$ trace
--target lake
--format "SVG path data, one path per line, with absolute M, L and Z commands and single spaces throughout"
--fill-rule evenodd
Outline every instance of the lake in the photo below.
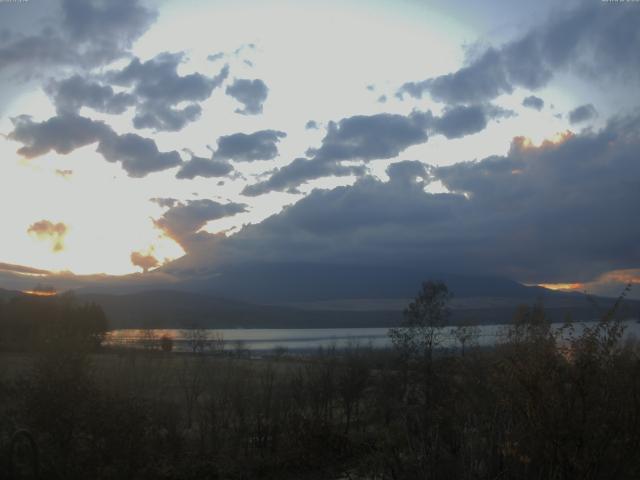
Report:
M 125 346 L 139 348 L 154 348 L 159 346 L 159 340 L 163 335 L 172 338 L 174 351 L 190 351 L 194 340 L 201 341 L 210 348 L 224 346 L 225 351 L 240 349 L 256 352 L 272 351 L 277 348 L 293 351 L 306 351 L 335 346 L 339 349 L 355 344 L 377 348 L 383 348 L 391 346 L 387 328 L 332 328 L 328 329 L 226 329 L 204 330 L 170 329 L 122 329 L 109 332 L 105 344 L 109 346 Z M 481 346 L 495 345 L 506 332 L 509 325 L 485 325 L 477 327 L 474 344 Z M 450 327 L 445 327 L 441 332 L 443 347 L 453 347 L 459 345 Z M 626 336 L 640 337 L 640 323 L 634 320 L 624 321 Z M 595 322 L 575 323 L 577 333 L 587 325 L 594 325 Z M 553 324 L 553 328 L 560 328 L 563 324 Z

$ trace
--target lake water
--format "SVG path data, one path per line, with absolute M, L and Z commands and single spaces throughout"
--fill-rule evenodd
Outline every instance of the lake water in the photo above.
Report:
M 330 347 L 343 348 L 353 344 L 383 348 L 391 346 L 387 328 L 332 328 L 330 329 L 218 329 L 212 330 L 154 329 L 147 330 L 135 329 L 123 329 L 110 332 L 105 342 L 106 345 L 142 348 L 155 348 L 159 347 L 161 337 L 166 336 L 172 338 L 174 351 L 190 351 L 195 340 L 204 341 L 205 349 L 213 349 L 223 347 L 226 352 L 241 349 L 256 352 L 272 351 L 277 348 L 293 351 L 306 351 Z M 506 333 L 509 325 L 486 325 L 476 327 L 473 344 L 481 346 L 495 345 Z M 442 343 L 444 347 L 457 347 L 458 343 L 450 327 L 441 330 Z M 625 321 L 625 336 L 634 336 L 640 339 L 640 323 L 634 320 Z M 575 323 L 577 334 L 586 325 L 594 325 L 595 322 Z M 553 324 L 554 328 L 560 328 L 563 324 Z

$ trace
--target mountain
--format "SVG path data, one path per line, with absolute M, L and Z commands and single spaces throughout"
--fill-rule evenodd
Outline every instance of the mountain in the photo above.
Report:
M 122 295 L 112 294 L 77 294 L 81 301 L 94 302 L 102 306 L 109 319 L 112 328 L 280 328 L 328 328 L 351 327 L 388 326 L 396 325 L 401 319 L 401 311 L 362 311 L 358 312 L 307 310 L 289 307 L 250 304 L 191 292 L 170 290 L 155 290 Z
M 564 321 L 569 314 L 576 320 L 592 320 L 601 314 L 582 294 L 557 292 L 539 287 L 526 286 L 508 279 L 493 276 L 475 277 L 453 274 L 436 274 L 417 268 L 321 265 L 317 264 L 271 264 L 265 263 L 222 268 L 213 276 L 190 280 L 174 285 L 171 290 L 136 291 L 125 294 L 79 292 L 80 297 L 102 305 L 115 328 L 151 326 L 155 327 L 272 328 L 386 327 L 396 325 L 402 320 L 402 311 L 417 293 L 423 280 L 430 279 L 445 281 L 452 293 L 452 320 L 485 324 L 510 322 L 517 306 L 542 301 L 552 321 Z M 597 299 L 602 311 L 614 304 L 613 299 Z M 640 302 L 627 301 L 627 305 L 639 310 Z
M 13 290 L 9 290 L 0 288 L 0 300 L 1 300 L 5 301 L 9 299 L 24 294 L 21 292 Z
M 214 276 L 184 282 L 182 288 L 194 291 L 258 303 L 276 304 L 344 299 L 373 299 L 414 298 L 422 282 L 429 279 L 444 281 L 456 298 L 491 297 L 533 299 L 550 291 L 539 287 L 528 287 L 508 279 L 492 276 L 466 276 L 448 273 L 431 272 L 425 268 L 413 267 L 392 267 L 295 263 L 263 263 L 222 267 Z
M 410 268 L 305 264 L 265 264 L 231 266 L 219 270 L 216 275 L 175 283 L 168 287 L 151 286 L 137 281 L 133 290 L 129 284 L 99 283 L 74 291 L 80 301 L 95 302 L 103 307 L 113 328 L 188 328 L 195 327 L 218 328 L 325 328 L 348 327 L 389 327 L 400 323 L 404 309 L 419 290 L 421 282 L 427 279 L 443 280 L 453 294 L 451 305 L 453 322 L 461 321 L 482 324 L 510 323 L 518 305 L 529 305 L 541 300 L 552 321 L 563 321 L 569 314 L 576 321 L 596 319 L 613 304 L 614 299 L 598 298 L 599 309 L 595 308 L 583 294 L 558 292 L 538 287 L 531 287 L 503 278 L 431 273 L 418 267 Z M 623 315 L 632 317 L 640 312 L 640 301 L 626 300 Z M 0 289 L 0 299 L 6 299 L 23 293 Z
M 297 307 L 272 305 L 260 305 L 214 297 L 203 294 L 183 291 L 157 290 L 122 295 L 108 294 L 78 294 L 80 301 L 92 301 L 102 306 L 113 328 L 324 328 L 391 327 L 401 323 L 404 304 L 400 302 L 392 308 L 384 309 L 352 309 L 341 308 L 339 303 L 332 308 Z M 496 300 L 478 299 L 471 298 L 468 304 L 452 304 L 452 324 L 463 321 L 481 324 L 501 324 L 510 322 L 518 305 L 525 302 L 500 303 Z M 545 303 L 545 309 L 550 319 L 555 322 L 563 322 L 570 314 L 575 321 L 593 320 L 613 304 L 613 299 L 599 299 L 601 311 L 597 310 L 584 299 L 576 299 L 571 303 L 554 301 Z M 636 312 L 640 309 L 640 302 L 629 301 L 624 304 Z

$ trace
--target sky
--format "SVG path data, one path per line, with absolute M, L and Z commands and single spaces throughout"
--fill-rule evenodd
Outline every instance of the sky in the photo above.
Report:
M 631 294 L 640 298 L 640 224 L 636 208 L 640 203 L 640 3 L 591 0 L 562 2 L 406 0 L 279 1 L 0 0 L 0 211 L 2 215 L 0 287 L 13 288 L 43 277 L 79 285 L 87 280 L 123 278 L 133 282 L 177 281 L 215 273 L 223 265 L 268 261 L 380 265 L 418 265 L 432 271 L 504 276 L 525 283 L 604 294 L 617 294 L 626 283 L 638 284 Z

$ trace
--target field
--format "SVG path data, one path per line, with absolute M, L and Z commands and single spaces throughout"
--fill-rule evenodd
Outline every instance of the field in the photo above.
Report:
M 404 324 L 389 331 L 392 348 L 378 349 L 351 343 L 344 349 L 326 348 L 297 356 L 279 348 L 257 359 L 239 343 L 229 350 L 216 340 L 207 348 L 201 330 L 189 332 L 190 353 L 173 351 L 171 338 L 154 338 L 142 348 L 104 347 L 106 321 L 98 308 L 67 300 L 16 300 L 6 305 L 0 325 L 4 345 L 14 348 L 0 352 L 0 466 L 9 478 L 99 479 L 382 479 L 386 480 L 510 478 L 521 479 L 563 479 L 638 478 L 640 463 L 640 349 L 612 308 L 595 323 L 554 327 L 541 304 L 517 309 L 513 322 L 494 345 L 479 347 L 475 325 L 459 325 L 452 331 L 461 348 L 451 349 L 445 340 L 448 291 L 443 284 L 425 283 L 423 293 L 407 307 Z
M 640 470 L 640 461 L 635 453 L 640 442 L 640 351 L 632 341 L 622 345 L 618 322 L 604 321 L 560 347 L 546 324 L 533 314 L 527 321 L 513 326 L 510 338 L 491 349 L 467 348 L 465 354 L 441 355 L 436 348 L 416 351 L 411 348 L 377 351 L 355 345 L 343 351 L 325 350 L 303 357 L 274 356 L 256 359 L 238 356 L 135 351 L 88 353 L 64 351 L 0 355 L 0 445 L 4 461 L 27 479 L 37 468 L 43 478 L 147 479 L 288 478 L 330 479 L 505 478 L 593 479 L 602 478 L 634 478 Z M 32 438 L 39 452 L 38 461 L 33 463 L 28 438 Z M 17 436 L 11 453 L 11 436 L 25 428 L 28 433 Z

